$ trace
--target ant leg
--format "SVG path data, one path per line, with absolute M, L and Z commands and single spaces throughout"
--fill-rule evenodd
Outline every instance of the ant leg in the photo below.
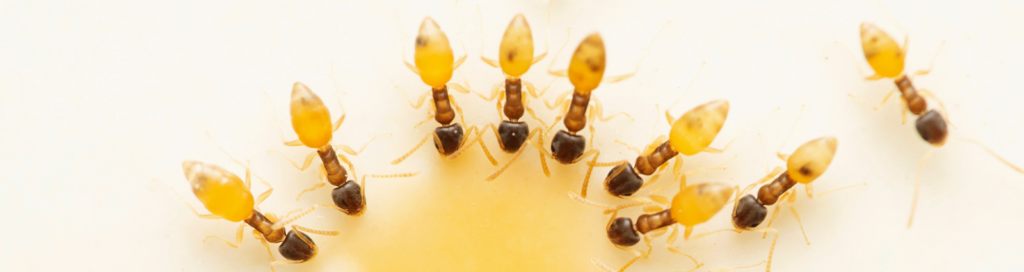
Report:
M 474 95 L 475 94 L 482 99 L 486 101 L 492 101 L 499 97 L 501 93 L 501 89 L 503 88 L 503 84 L 501 83 L 498 83 L 494 84 L 489 95 L 490 96 L 486 96 L 477 92 L 473 91 Z
M 882 100 L 877 106 L 873 106 L 859 99 L 855 96 L 852 94 L 848 93 L 848 96 L 861 103 L 868 107 L 872 108 L 872 110 L 876 111 L 886 104 L 890 97 L 898 91 L 898 87 L 894 87 L 891 91 L 886 94 Z
M 688 254 L 683 253 L 680 249 L 670 246 L 676 241 L 678 234 L 678 227 L 672 226 L 672 231 L 667 239 L 666 243 L 666 247 L 670 252 L 687 257 L 692 261 L 693 261 L 696 267 L 689 271 L 693 271 L 703 266 L 704 264 L 697 261 L 695 258 Z
M 253 235 L 255 239 L 259 240 L 263 246 L 267 249 L 268 255 L 270 256 L 271 262 L 272 264 L 275 260 L 275 259 L 268 243 L 264 238 L 261 233 L 254 229 L 253 231 Z M 276 269 L 271 265 L 272 272 L 276 272 Z
M 594 155 L 593 158 L 589 164 L 588 168 L 585 175 L 581 191 L 581 196 L 586 198 L 589 181 L 594 165 L 600 155 L 600 151 L 597 149 L 592 149 L 586 152 L 579 157 L 573 160 L 572 164 L 574 164 L 586 157 L 592 154 Z
M 474 91 L 472 91 L 468 81 L 465 80 L 465 76 L 460 72 L 458 73 L 464 78 L 463 82 L 466 86 L 463 86 L 457 83 L 449 83 L 448 86 L 458 92 L 461 93 L 467 94 L 472 93 L 477 93 Z
M 543 100 L 545 104 L 545 106 L 552 110 L 563 105 L 563 104 L 567 104 L 569 101 L 567 100 L 568 96 L 573 94 L 573 91 L 569 90 L 571 91 L 566 91 L 562 93 L 557 97 L 553 103 L 549 103 L 547 100 Z
M 933 68 L 938 55 L 941 51 L 942 48 L 945 43 L 945 41 L 943 41 L 939 46 L 929 65 L 926 69 L 919 70 L 913 73 L 912 75 L 914 76 L 925 75 L 931 72 Z M 908 39 L 909 37 L 905 38 Z
M 398 14 L 397 10 L 394 10 L 395 17 L 399 27 L 400 41 L 401 45 L 402 55 L 403 61 L 407 68 L 408 68 L 413 72 L 419 75 L 420 73 L 419 69 L 414 65 L 408 62 L 406 55 L 405 45 L 404 38 L 405 37 L 404 32 L 401 27 L 401 21 Z
M 482 140 L 483 130 L 479 130 L 474 126 L 470 126 L 466 131 L 465 135 L 467 136 L 472 134 L 476 131 L 476 135 L 473 140 L 468 140 L 468 137 L 464 137 L 461 142 L 457 151 L 447 156 L 445 160 L 452 160 L 459 156 L 464 150 L 468 149 L 466 146 L 475 142 L 479 143 L 481 148 L 488 159 L 494 166 L 498 165 L 497 161 L 493 157 L 488 150 Z
M 269 187 L 266 191 L 262 193 L 256 198 L 254 206 L 258 206 L 267 198 L 271 195 L 274 189 L 273 188 L 270 183 L 263 179 L 258 177 L 263 185 Z
M 422 94 L 417 98 L 415 103 L 411 101 L 407 101 L 411 107 L 412 106 L 415 110 L 421 108 L 430 93 L 429 92 L 425 92 Z M 401 87 L 396 85 L 395 88 L 396 88 L 400 90 L 407 96 L 409 96 L 409 93 Z
M 914 191 L 912 203 L 910 216 L 908 222 L 907 228 L 909 229 L 912 225 L 917 205 L 919 195 L 920 179 L 920 175 L 924 165 L 929 157 L 933 154 L 936 149 L 933 148 L 928 151 L 922 158 L 917 168 L 914 179 Z
M 222 217 L 217 215 L 211 214 L 201 214 L 197 212 L 192 205 L 187 202 L 177 191 L 175 191 L 173 187 L 166 183 L 161 180 L 155 179 L 151 179 L 164 184 L 169 187 L 171 191 L 175 193 L 189 209 L 194 215 L 202 219 L 222 219 Z
M 816 194 L 812 194 L 810 189 L 808 185 L 812 185 L 809 183 L 805 185 L 805 190 L 807 194 L 808 198 L 822 197 L 823 196 L 845 189 L 862 186 L 866 186 L 866 183 L 851 185 L 823 192 L 823 193 Z
M 399 158 L 391 162 L 391 165 L 396 165 L 400 163 L 406 159 L 410 156 L 425 143 L 429 140 L 434 133 L 432 132 L 428 135 L 423 138 L 413 149 L 409 151 Z
M 775 209 L 773 210 L 772 215 L 768 223 L 765 227 L 767 228 L 770 227 L 774 220 L 778 217 L 780 209 L 780 205 L 775 205 Z M 766 238 L 767 234 L 766 232 L 765 235 L 761 238 Z
M 566 69 L 554 71 L 552 68 L 556 62 L 553 60 L 557 60 L 561 53 L 568 44 L 569 38 L 571 35 L 571 28 L 567 28 L 566 40 L 556 53 L 553 58 L 553 59 L 549 64 L 548 69 L 548 73 L 556 77 L 568 77 L 568 70 Z
M 309 188 L 305 189 L 299 193 L 297 197 L 296 196 L 296 201 L 298 201 L 304 193 L 314 191 L 323 187 L 328 183 L 322 182 L 320 182 Z
M 623 115 L 630 119 L 631 121 L 635 121 L 635 119 L 631 117 L 628 113 L 623 112 L 619 112 L 608 116 L 603 116 L 603 105 L 598 98 L 594 97 L 593 100 L 595 102 L 595 106 L 593 110 L 593 116 L 602 121 L 606 122 L 614 118 L 619 115 Z
M 702 150 L 703 152 L 715 154 L 720 154 L 726 150 L 727 150 L 734 144 L 736 140 L 740 138 L 743 134 L 742 134 L 733 138 L 726 146 L 721 149 L 719 149 L 713 148 L 709 146 Z
M 332 132 L 336 132 L 340 127 L 344 121 L 346 116 L 345 111 L 344 113 L 343 108 L 340 116 L 333 124 Z
M 639 155 L 643 155 L 644 153 L 639 149 L 635 147 L 633 147 L 626 143 L 619 140 L 615 140 L 614 142 L 618 144 L 622 145 L 629 150 Z
M 272 121 L 277 129 L 281 140 L 286 146 L 301 146 L 302 144 L 300 140 L 298 139 L 291 141 L 286 141 L 283 132 L 276 118 L 277 114 L 276 113 L 276 108 L 273 104 L 273 100 L 270 97 L 268 93 L 264 92 L 264 96 L 266 97 L 268 101 L 271 106 L 273 114 Z
M 956 139 L 974 144 L 983 149 L 987 152 L 992 156 L 1019 173 L 1024 174 L 1024 170 L 1017 166 L 1016 166 L 1000 156 L 995 152 L 991 149 L 982 143 L 978 141 L 972 139 L 964 138 L 957 137 Z
M 454 108 L 455 108 L 457 114 L 460 119 L 460 122 L 465 125 L 469 125 L 464 121 L 464 115 L 462 109 L 458 104 L 456 100 L 453 96 L 449 96 L 449 100 Z
M 550 87 L 557 79 L 556 77 L 556 79 L 552 79 L 540 92 L 536 92 L 536 87 L 531 83 L 525 80 L 522 81 L 527 90 L 529 95 L 535 98 L 540 98 L 548 91 Z
M 384 133 L 376 135 L 368 141 L 363 144 L 358 151 L 353 150 L 352 148 L 346 145 L 335 145 L 334 148 L 337 149 L 354 156 L 359 154 L 363 152 L 368 145 L 380 137 L 385 135 L 389 136 L 393 135 L 390 133 Z
M 790 205 L 789 207 L 790 211 L 794 214 L 794 218 L 796 219 L 807 244 L 807 245 L 811 245 L 807 237 L 799 215 L 795 208 L 794 207 Z
M 243 230 L 245 226 L 245 224 L 239 224 L 239 226 L 236 232 L 236 241 L 233 243 L 226 239 L 213 235 L 208 236 L 204 238 L 203 242 L 205 243 L 208 239 L 215 238 L 220 240 L 229 246 L 234 248 L 238 248 L 242 240 L 243 234 Z
M 513 155 L 508 161 L 503 164 L 496 170 L 492 174 L 485 178 L 485 181 L 490 181 L 494 180 L 497 176 L 504 172 L 511 164 L 514 161 L 526 150 L 525 145 L 513 154 Z M 550 177 L 550 173 L 547 167 L 543 152 L 541 152 L 541 163 L 545 176 Z M 532 137 L 537 134 L 541 130 L 535 129 L 527 136 L 526 141 L 529 142 Z M 496 136 L 497 132 L 493 125 L 494 124 L 489 124 L 490 128 L 495 131 Z M 499 142 L 500 144 L 500 137 Z
M 788 161 L 789 155 L 788 155 L 781 153 L 782 148 L 783 148 L 788 141 L 788 140 L 791 136 L 801 117 L 802 117 L 802 113 L 806 105 L 802 105 L 794 124 L 791 128 L 783 142 L 777 151 L 777 155 L 780 159 L 784 161 Z
M 297 163 L 289 158 L 282 151 L 276 150 L 268 150 L 267 153 L 277 153 L 281 155 L 285 159 L 293 166 L 300 171 L 303 171 L 308 168 L 311 164 L 317 153 L 313 152 L 309 153 L 304 160 L 303 164 L 301 166 Z

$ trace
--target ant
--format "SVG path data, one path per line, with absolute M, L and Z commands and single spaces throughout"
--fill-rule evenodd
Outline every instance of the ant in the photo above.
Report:
M 233 222 L 245 221 L 237 229 L 235 242 L 212 235 L 205 238 L 204 242 L 212 238 L 219 239 L 231 247 L 238 248 L 242 240 L 244 227 L 248 225 L 254 229 L 253 234 L 267 249 L 272 261 L 271 269 L 276 271 L 273 265 L 303 263 L 315 257 L 319 248 L 305 232 L 323 235 L 337 236 L 340 232 L 315 230 L 292 224 L 290 231 L 285 232 L 285 226 L 310 213 L 317 208 L 314 206 L 304 211 L 298 210 L 290 212 L 283 217 L 288 219 L 281 220 L 273 213 L 262 214 L 258 209 L 259 204 L 271 195 L 273 188 L 269 183 L 261 178 L 261 183 L 269 189 L 254 199 L 251 190 L 251 171 L 248 164 L 243 164 L 218 146 L 219 149 L 230 157 L 237 164 L 245 168 L 246 172 L 244 181 L 236 175 L 217 165 L 196 161 L 183 161 L 182 168 L 195 196 L 211 214 L 199 214 L 179 193 L 175 193 L 197 217 L 204 219 L 223 219 Z M 286 260 L 275 261 L 268 243 L 280 243 L 279 252 Z M 289 218 L 290 213 L 301 211 L 297 216 Z
M 366 207 L 365 186 L 365 178 L 369 176 L 377 178 L 412 177 L 419 173 L 409 173 L 386 175 L 363 175 L 360 183 L 356 183 L 354 179 L 350 179 L 348 171 L 340 164 L 339 159 L 345 162 L 353 173 L 352 177 L 356 176 L 353 164 L 342 154 L 335 152 L 335 147 L 330 144 L 334 132 L 338 130 L 345 118 L 344 112 L 332 125 L 329 111 L 318 95 L 314 93 L 304 84 L 297 82 L 293 86 L 290 104 L 290 111 L 292 126 L 299 139 L 291 141 L 285 141 L 282 134 L 282 140 L 286 146 L 298 146 L 303 145 L 315 149 L 323 163 L 320 172 L 321 181 L 326 179 L 327 183 L 321 182 L 299 193 L 297 199 L 301 198 L 302 194 L 319 189 L 329 183 L 335 187 L 331 194 L 334 205 L 321 205 L 336 209 L 348 215 L 358 216 L 365 212 Z M 313 159 L 314 153 L 307 155 L 301 167 L 280 151 L 273 150 L 269 151 L 279 153 L 295 167 L 301 171 L 309 167 Z M 356 155 L 364 150 L 369 143 L 383 135 L 378 135 L 362 146 L 358 152 L 347 146 L 341 145 L 336 147 L 352 155 Z
M 431 92 L 422 94 L 415 103 L 409 102 L 412 107 L 418 109 L 423 105 L 427 95 L 431 94 L 432 102 L 428 118 L 415 126 L 422 124 L 432 118 L 442 125 L 434 130 L 433 134 L 434 144 L 441 156 L 451 160 L 457 156 L 456 152 L 468 143 L 478 142 L 491 164 L 496 166 L 497 164 L 482 141 L 480 132 L 474 140 L 467 141 L 466 135 L 470 135 L 478 129 L 474 126 L 470 126 L 465 132 L 459 123 L 452 123 L 457 111 L 461 121 L 465 123 L 462 111 L 453 97 L 449 96 L 447 82 L 451 79 L 453 72 L 466 60 L 466 54 L 455 60 L 448 38 L 435 21 L 431 17 L 426 17 L 421 24 L 415 43 L 414 65 L 405 60 L 405 53 L 403 48 L 403 61 L 410 70 L 419 75 L 423 82 L 431 87 Z M 423 145 L 432 135 L 428 135 L 411 150 L 399 158 L 391 162 L 392 166 L 402 162 Z M 469 94 L 469 90 L 465 88 L 452 86 L 456 91 Z
M 629 217 L 617 217 L 618 211 L 625 208 L 649 204 L 651 202 L 643 201 L 620 205 L 614 207 L 593 202 L 571 192 L 569 194 L 570 198 L 583 204 L 603 208 L 605 214 L 612 213 L 611 219 L 606 226 L 606 231 L 609 239 L 616 247 L 633 253 L 635 257 L 626 263 L 619 271 L 624 271 L 630 266 L 641 258 L 648 258 L 652 250 L 651 243 L 653 239 L 662 235 L 670 229 L 672 231 L 667 238 L 666 247 L 670 252 L 688 257 L 697 265 L 692 271 L 704 265 L 691 256 L 672 246 L 678 236 L 677 223 L 684 226 L 684 239 L 689 239 L 694 226 L 708 221 L 726 205 L 738 188 L 719 183 L 704 183 L 687 186 L 685 178 L 696 173 L 689 172 L 677 177 L 681 182 L 681 189 L 672 200 L 668 208 L 652 205 L 644 207 L 645 214 L 638 216 L 635 225 Z M 646 253 L 629 248 L 639 243 L 641 234 L 648 249 Z M 615 271 L 595 258 L 591 258 L 591 262 L 607 271 Z
M 493 123 L 486 126 L 495 134 L 498 144 L 504 152 L 514 154 L 512 158 L 499 169 L 495 171 L 484 180 L 490 181 L 502 173 L 523 151 L 522 145 L 538 134 L 543 135 L 543 130 L 535 129 L 531 132 L 527 123 L 520 121 L 525 111 L 540 122 L 542 126 L 546 127 L 542 120 L 537 119 L 533 110 L 528 106 L 529 102 L 528 97 L 523 95 L 523 86 L 532 98 L 540 98 L 546 89 L 538 94 L 533 84 L 520 78 L 530 67 L 540 61 L 546 56 L 547 51 L 535 57 L 532 33 L 524 14 L 517 14 L 509 24 L 501 41 L 499 49 L 499 58 L 495 60 L 481 56 L 482 61 L 495 68 L 501 68 L 505 77 L 504 84 L 496 84 L 492 89 L 489 97 L 476 93 L 480 97 L 487 101 L 494 101 L 499 97 L 504 97 L 504 106 L 500 100 L 496 102 L 499 118 L 503 114 L 509 120 L 502 120 L 496 129 Z M 550 177 L 544 154 L 540 153 L 541 166 L 545 175 Z M 453 83 L 455 89 L 463 87 Z
M 550 157 L 563 164 L 573 164 L 593 154 L 593 159 L 588 164 L 588 168 L 585 175 L 581 192 L 581 196 L 585 199 L 590 176 L 595 163 L 600 155 L 600 150 L 593 147 L 594 126 L 589 126 L 590 134 L 591 149 L 586 152 L 586 140 L 577 133 L 586 127 L 587 123 L 596 120 L 607 121 L 621 114 L 631 118 L 628 113 L 621 112 L 608 116 L 602 116 L 603 106 L 599 100 L 591 94 L 602 82 L 612 83 L 617 82 L 630 78 L 635 75 L 650 48 L 656 39 L 657 35 L 651 42 L 637 66 L 637 70 L 627 74 L 604 78 L 604 73 L 606 66 L 606 53 L 603 40 L 599 34 L 593 33 L 584 38 L 578 46 L 572 56 L 567 70 L 553 71 L 549 69 L 550 74 L 560 77 L 568 77 L 574 89 L 560 94 L 553 105 L 545 100 L 545 104 L 550 110 L 560 106 L 565 113 L 557 117 L 548 131 L 564 118 L 565 130 L 560 130 L 554 135 L 550 147 L 550 152 L 539 147 L 544 156 Z M 588 111 L 590 102 L 594 102 L 594 107 Z M 567 44 L 566 42 L 559 51 L 559 55 Z M 503 170 L 506 165 L 498 169 Z M 567 99 L 571 93 L 571 99 Z
M 926 89 L 918 89 L 913 86 L 910 77 L 929 74 L 934 64 L 934 56 L 929 68 L 915 72 L 911 75 L 904 74 L 904 65 L 909 39 L 909 34 L 904 37 L 903 47 L 899 46 L 891 36 L 872 23 L 865 22 L 860 25 L 860 34 L 864 57 L 876 74 L 864 78 L 870 81 L 886 78 L 892 78 L 897 88 L 886 95 L 878 106 L 872 108 L 876 110 L 883 106 L 890 96 L 898 90 L 901 94 L 901 98 L 903 113 L 903 124 L 906 120 L 906 112 L 919 116 L 915 123 L 915 127 L 922 139 L 937 148 L 943 146 L 946 142 L 949 132 L 947 124 L 951 124 L 947 119 L 948 114 L 942 102 Z M 920 182 L 920 174 L 925 162 L 936 149 L 930 149 L 919 163 L 915 176 L 914 193 L 910 216 L 907 226 L 911 228 L 916 209 Z M 972 143 L 982 148 L 994 157 L 1016 171 L 1024 174 L 1024 170 L 1012 164 L 979 141 L 963 138 L 957 139 Z M 926 98 L 934 100 L 940 105 L 941 113 L 933 109 L 929 110 Z M 858 64 L 857 68 L 863 77 L 863 72 Z
M 604 163 L 593 163 L 597 167 L 614 166 L 609 172 L 604 182 L 605 190 L 615 197 L 629 196 L 656 180 L 668 165 L 668 161 L 674 159 L 679 154 L 690 156 L 703 152 L 718 154 L 729 148 L 735 139 L 721 149 L 710 148 L 710 144 L 716 139 L 728 116 L 729 104 L 728 100 L 714 100 L 698 106 L 685 113 L 677 119 L 673 118 L 667 109 L 665 113 L 666 119 L 671 126 L 669 136 L 659 136 L 641 152 L 637 149 L 628 146 L 626 147 L 640 154 L 635 161 L 635 169 L 627 160 Z M 637 173 L 645 175 L 653 175 L 649 182 L 645 182 Z M 673 171 L 678 172 L 681 165 L 682 159 L 676 161 Z M 615 142 L 626 145 L 619 141 Z

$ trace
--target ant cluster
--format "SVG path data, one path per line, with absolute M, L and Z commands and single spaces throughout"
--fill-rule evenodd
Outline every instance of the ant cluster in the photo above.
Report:
M 610 244 L 635 255 L 617 271 L 623 271 L 640 259 L 648 258 L 653 250 L 652 240 L 670 231 L 666 245 L 668 251 L 691 258 L 697 268 L 704 265 L 672 245 L 678 237 L 678 225 L 683 226 L 683 238 L 689 240 L 695 227 L 710 220 L 728 205 L 733 204 L 731 217 L 734 228 L 721 231 L 774 233 L 768 258 L 757 265 L 764 263 L 769 271 L 778 231 L 769 227 L 780 213 L 781 203 L 794 203 L 798 194 L 790 188 L 803 183 L 808 198 L 814 198 L 810 184 L 826 173 L 838 149 L 838 138 L 826 136 L 808 141 L 789 154 L 777 153 L 786 166 L 779 166 L 759 180 L 743 188 L 715 182 L 688 184 L 686 178 L 718 167 L 682 171 L 682 157 L 701 153 L 722 154 L 733 142 L 720 149 L 710 147 L 726 123 L 730 108 L 728 99 L 713 100 L 694 107 L 677 118 L 664 111 L 670 130 L 645 147 L 633 161 L 598 162 L 601 151 L 593 147 L 594 121 L 607 121 L 623 113 L 604 115 L 602 102 L 592 93 L 603 83 L 612 83 L 631 78 L 636 72 L 605 78 L 606 52 L 602 36 L 596 33 L 586 36 L 573 52 L 566 70 L 548 72 L 555 77 L 566 77 L 574 88 L 543 104 L 560 114 L 549 124 L 539 119 L 530 105 L 531 99 L 544 99 L 547 88 L 539 89 L 521 77 L 532 67 L 545 58 L 547 52 L 535 55 L 533 35 L 525 16 L 520 14 L 513 17 L 500 43 L 498 59 L 481 58 L 483 62 L 502 71 L 505 82 L 494 85 L 489 94 L 474 92 L 469 86 L 448 82 L 467 56 L 455 58 L 447 36 L 432 18 L 423 19 L 416 37 L 414 61 L 404 63 L 431 88 L 410 103 L 415 109 L 429 103 L 427 123 L 432 117 L 439 125 L 410 150 L 390 163 L 397 166 L 430 140 L 445 160 L 455 159 L 471 145 L 478 144 L 495 169 L 485 180 L 494 180 L 531 145 L 537 150 L 543 173 L 550 178 L 547 159 L 574 166 L 588 158 L 582 189 L 568 192 L 571 199 L 585 205 L 597 207 L 611 216 L 605 227 Z M 182 163 L 183 172 L 195 196 L 211 214 L 201 214 L 189 205 L 189 209 L 200 218 L 241 222 L 234 241 L 211 236 L 237 248 L 246 225 L 253 228 L 253 235 L 270 251 L 269 243 L 280 243 L 279 252 L 286 260 L 274 261 L 270 265 L 302 263 L 315 257 L 319 250 L 308 233 L 332 236 L 340 232 L 309 229 L 292 223 L 322 206 L 353 216 L 361 216 L 367 209 L 365 178 L 407 178 L 416 176 L 418 172 L 385 175 L 367 174 L 357 178 L 354 166 L 346 156 L 362 153 L 346 145 L 332 145 L 332 137 L 345 120 L 345 113 L 334 120 L 319 96 L 303 83 L 296 82 L 292 87 L 290 102 L 291 125 L 299 139 L 282 143 L 286 146 L 313 148 L 302 163 L 288 160 L 296 169 L 306 170 L 318 156 L 322 163 L 317 165 L 321 182 L 299 194 L 315 191 L 328 184 L 334 186 L 330 194 L 332 202 L 290 212 L 281 217 L 260 211 L 258 207 L 274 190 L 262 177 L 260 182 L 271 189 L 254 198 L 250 188 L 252 175 L 248 164 L 232 157 L 233 162 L 245 168 L 245 180 L 217 165 L 191 160 Z M 875 73 L 866 80 L 892 78 L 897 88 L 885 98 L 899 90 L 903 110 L 918 116 L 915 126 L 922 139 L 935 147 L 942 147 L 949 139 L 948 118 L 945 108 L 932 93 L 912 86 L 911 76 L 926 75 L 930 69 L 908 75 L 903 72 L 907 38 L 902 48 L 887 33 L 870 23 L 862 23 L 860 33 L 864 57 Z M 448 89 L 464 94 L 474 93 L 484 101 L 495 102 L 501 121 L 480 126 L 466 124 L 462 109 Z M 607 194 L 630 202 L 613 206 L 586 199 L 590 177 L 594 167 L 611 167 L 603 182 Z M 484 143 L 483 136 L 488 131 L 493 133 L 501 150 L 512 155 L 504 164 L 496 161 Z M 673 160 L 672 181 L 641 196 L 635 194 L 657 181 Z M 620 211 L 641 206 L 644 213 L 635 218 L 617 216 Z M 660 190 L 671 186 L 679 182 L 678 192 L 671 198 L 658 194 Z M 964 140 L 981 146 L 997 158 L 1019 172 L 1023 172 L 975 140 Z M 541 125 L 533 128 L 522 119 L 527 112 Z M 595 258 L 593 264 L 609 271 L 614 270 Z M 775 206 L 767 225 L 760 226 L 769 215 L 767 206 Z M 917 202 L 917 178 L 910 220 Z M 643 239 L 647 250 L 633 249 Z M 939 109 L 929 108 L 928 99 L 938 103 Z M 579 134 L 584 128 L 589 130 L 589 140 Z M 551 134 L 560 120 L 565 127 Z M 788 206 L 799 224 L 800 218 L 796 210 Z M 714 232 L 694 236 L 703 237 Z

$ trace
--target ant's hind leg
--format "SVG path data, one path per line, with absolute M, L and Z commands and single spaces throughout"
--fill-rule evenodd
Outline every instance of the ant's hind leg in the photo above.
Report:
M 239 224 L 239 226 L 236 232 L 236 241 L 233 243 L 230 241 L 226 239 L 216 236 L 212 235 L 206 237 L 203 241 L 204 243 L 208 240 L 212 238 L 214 238 L 220 240 L 229 246 L 234 248 L 238 248 L 242 240 L 243 234 L 243 230 L 245 226 L 245 224 Z
M 589 155 L 593 154 L 593 158 L 588 164 L 587 170 L 584 179 L 581 191 L 581 196 L 586 199 L 589 181 L 592 171 L 597 160 L 600 154 L 600 150 L 591 148 L 593 149 L 586 152 L 571 162 L 574 164 L 578 162 Z
M 259 240 L 262 245 L 266 248 L 271 260 L 271 263 L 275 262 L 275 259 L 271 249 L 268 243 L 264 238 L 262 234 L 257 230 L 253 229 L 253 235 L 255 239 Z M 276 272 L 276 269 L 271 265 L 272 272 Z

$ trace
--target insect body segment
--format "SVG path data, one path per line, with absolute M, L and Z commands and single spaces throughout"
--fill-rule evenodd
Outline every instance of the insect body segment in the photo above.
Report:
M 790 188 L 794 187 L 797 183 L 810 184 L 828 169 L 836 150 L 837 140 L 833 137 L 824 137 L 807 142 L 802 145 L 788 157 L 786 172 L 778 168 L 766 177 L 763 181 L 771 180 L 771 176 L 776 178 L 769 183 L 759 188 L 756 199 L 751 195 L 744 195 L 735 206 L 733 213 L 733 225 L 740 229 L 750 229 L 758 226 L 766 217 L 766 205 L 773 205 L 787 193 Z
M 647 147 L 645 151 L 637 157 L 633 166 L 626 161 L 607 163 L 597 163 L 598 166 L 613 166 L 605 180 L 605 189 L 614 196 L 630 196 L 647 185 L 639 175 L 650 175 L 660 173 L 668 161 L 680 154 L 687 155 L 693 155 L 702 151 L 710 151 L 709 146 L 721 130 L 728 115 L 729 103 L 725 100 L 716 100 L 698 106 L 685 113 L 678 119 L 672 120 L 671 116 L 666 113 L 669 122 L 672 126 L 667 141 L 664 136 L 660 137 Z M 656 174 L 651 180 L 657 178 Z
M 454 64 L 454 56 L 448 38 L 437 23 L 431 17 L 426 17 L 421 24 L 415 43 L 415 53 L 414 60 L 420 76 L 424 83 L 436 89 L 442 89 L 451 78 L 455 68 Z
M 455 59 L 447 37 L 435 21 L 428 16 L 422 21 L 415 43 L 415 66 L 405 61 L 408 68 L 419 75 L 424 82 L 431 87 L 430 96 L 432 102 L 430 110 L 432 116 L 441 126 L 437 127 L 432 134 L 427 136 L 411 150 L 401 157 L 391 162 L 397 164 L 403 161 L 424 144 L 432 138 L 435 146 L 441 156 L 452 159 L 458 155 L 460 150 L 467 143 L 478 142 L 492 164 L 497 165 L 480 139 L 480 133 L 474 125 L 465 129 L 458 123 L 453 123 L 457 113 L 461 115 L 461 109 L 448 92 L 448 82 L 451 78 L 454 70 L 462 64 L 466 56 Z M 411 103 L 414 108 L 420 108 L 428 95 L 424 93 L 415 104 Z M 471 135 L 477 131 L 476 139 L 468 141 L 466 135 Z M 469 93 L 467 89 L 459 87 L 454 88 L 458 92 Z
M 185 161 L 182 165 L 186 178 L 189 182 L 192 190 L 195 195 L 211 213 L 233 222 L 237 222 L 248 219 L 253 215 L 254 199 L 245 183 L 236 175 L 219 166 L 195 161 Z
M 900 92 L 905 109 L 915 115 L 920 116 L 916 124 L 919 134 L 925 141 L 934 146 L 944 146 L 948 135 L 947 120 L 935 110 L 928 110 L 928 105 L 925 96 L 934 97 L 926 90 L 919 90 L 914 87 L 909 76 L 903 73 L 906 54 L 906 48 L 909 38 L 905 38 L 904 47 L 900 47 L 892 37 L 876 26 L 870 23 L 862 23 L 860 27 L 861 42 L 865 58 L 876 74 L 867 79 L 872 80 L 891 77 Z M 915 73 L 915 75 L 927 74 L 931 70 L 923 70 Z
M 248 225 L 254 229 L 253 233 L 269 251 L 269 243 L 280 243 L 279 252 L 288 260 L 272 262 L 271 267 L 272 271 L 274 265 L 283 264 L 301 263 L 312 259 L 317 254 L 317 247 L 307 235 L 299 230 L 324 235 L 338 235 L 337 231 L 322 231 L 309 229 L 293 225 L 292 230 L 286 232 L 285 225 L 290 223 L 312 212 L 316 207 L 311 208 L 292 218 L 280 220 L 272 213 L 264 214 L 257 210 L 256 206 L 270 195 L 272 188 L 254 200 L 249 187 L 249 170 L 246 165 L 246 180 L 242 181 L 238 176 L 219 166 L 196 161 L 184 161 L 182 165 L 185 176 L 192 188 L 194 194 L 212 214 L 208 215 L 200 214 L 186 202 L 185 203 L 194 214 L 201 218 L 208 219 L 218 219 L 222 218 L 234 222 L 242 221 L 246 224 L 239 226 L 234 244 L 228 240 L 214 236 L 208 236 L 204 241 L 215 237 L 230 246 L 237 248 L 241 242 L 244 226 Z M 269 183 L 263 181 L 264 185 L 270 187 Z

